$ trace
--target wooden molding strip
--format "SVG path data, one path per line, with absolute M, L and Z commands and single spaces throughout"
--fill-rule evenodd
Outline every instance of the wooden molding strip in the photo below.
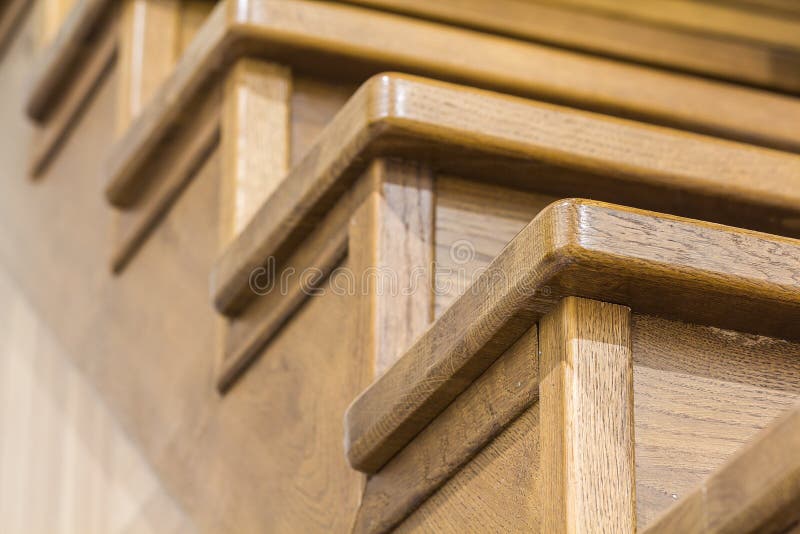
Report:
M 23 18 L 33 3 L 29 0 L 6 0 L 0 8 L 0 58 L 1 58 L 16 32 L 21 25 Z
M 800 235 L 800 156 L 687 133 L 413 77 L 393 74 L 375 77 L 361 87 L 321 135 L 318 142 L 254 216 L 250 223 L 219 259 L 212 273 L 211 289 L 215 304 L 222 313 L 236 314 L 253 298 L 248 286 L 249 274 L 272 256 L 280 262 L 363 171 L 367 163 L 377 157 L 403 157 L 427 161 L 437 170 L 480 179 L 511 181 L 511 185 L 567 196 L 585 196 L 789 235 Z
M 389 532 L 473 458 L 515 418 L 539 399 L 539 384 L 537 327 L 535 325 L 525 333 L 482 375 L 420 433 L 412 446 L 403 449 L 377 473 L 369 477 L 352 532 L 373 534 Z
M 374 473 L 415 436 L 526 330 L 566 296 L 577 296 L 627 306 L 636 312 L 769 336 L 798 339 L 800 315 L 800 241 L 730 227 L 585 200 L 563 200 L 546 208 L 508 244 L 478 279 L 391 368 L 358 397 L 346 412 L 345 445 L 348 459 L 355 469 Z
M 79 74 L 61 94 L 59 104 L 53 111 L 44 124 L 40 125 L 32 151 L 30 165 L 30 175 L 35 178 L 42 174 L 58 152 L 82 111 L 113 65 L 116 57 L 117 47 L 117 35 L 112 23 L 98 33 L 96 39 L 91 40 L 92 53 L 85 61 Z
M 353 3 L 516 37 L 618 58 L 792 92 L 800 91 L 800 51 L 792 50 L 775 43 L 753 42 L 745 38 L 733 39 L 728 35 L 718 35 L 681 28 L 657 26 L 586 10 L 578 10 L 562 4 L 521 0 L 441 0 L 434 2 L 423 0 L 346 0 Z M 743 13 L 739 16 L 746 19 L 763 17 Z M 697 18 L 705 23 L 708 18 Z
M 795 532 L 800 522 L 800 406 L 794 408 L 763 430 L 721 467 L 709 476 L 699 487 L 668 510 L 645 529 L 646 534 L 681 532 L 689 534 L 713 532 L 747 532 L 774 533 Z
M 443 78 L 511 93 L 693 130 L 793 151 L 800 150 L 800 138 L 796 126 L 800 121 L 800 101 L 787 96 L 643 67 L 478 32 L 340 4 L 302 0 L 283 2 L 226 0 L 216 8 L 172 74 L 140 118 L 113 151 L 106 167 L 107 197 L 113 204 L 126 205 L 135 195 L 139 171 L 177 119 L 204 86 L 210 83 L 238 57 L 245 55 L 262 57 L 305 70 L 365 78 L 388 67 Z
M 92 33 L 98 23 L 105 19 L 111 9 L 115 4 L 109 0 L 78 0 L 77 4 L 73 7 L 54 40 L 45 51 L 35 67 L 32 88 L 26 106 L 26 112 L 33 119 L 40 122 L 44 120 L 63 90 L 63 85 L 73 73 L 76 61 L 80 59 L 85 41 Z

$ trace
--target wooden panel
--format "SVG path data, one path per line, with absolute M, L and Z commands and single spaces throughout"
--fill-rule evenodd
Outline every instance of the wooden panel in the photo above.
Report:
M 637 476 L 637 508 L 640 528 L 646 526 L 662 511 L 687 495 L 754 434 L 800 398 L 800 344 L 724 330 L 697 326 L 635 314 L 633 321 L 635 421 Z
M 371 182 L 372 192 L 356 211 L 351 222 L 350 251 L 359 292 L 368 298 L 363 319 L 368 326 L 359 331 L 365 334 L 359 337 L 374 364 L 375 375 L 380 375 L 400 357 L 411 344 L 428 326 L 432 319 L 433 303 L 433 219 L 434 215 L 433 178 L 430 170 L 422 165 L 389 160 L 376 160 L 365 173 L 365 179 Z
M 522 38 L 619 58 L 790 91 L 799 91 L 800 83 L 797 68 L 800 56 L 779 45 L 772 45 L 710 34 L 704 25 L 699 32 L 673 27 L 654 26 L 584 9 L 571 9 L 563 3 L 516 0 L 441 0 L 434 2 L 423 0 L 350 0 L 356 3 Z M 649 4 L 650 9 L 659 9 L 659 4 Z M 730 4 L 730 0 L 719 0 L 720 4 Z M 783 6 L 792 10 L 790 0 Z
M 288 68 L 252 59 L 241 59 L 231 69 L 226 80 L 223 97 L 221 144 L 223 163 L 222 189 L 220 194 L 223 213 L 220 227 L 222 244 L 226 244 L 244 228 L 254 213 L 276 188 L 287 172 L 289 159 L 289 100 L 291 92 L 291 74 Z
M 291 165 L 296 165 L 306 154 L 317 141 L 320 134 L 358 88 L 357 84 L 350 83 L 345 81 L 332 81 L 300 73 L 294 77 L 291 98 Z
M 536 402 L 539 392 L 537 328 L 531 328 L 412 442 L 395 456 L 382 470 L 369 478 L 354 527 L 354 532 L 387 532 L 420 506 L 434 508 L 426 503 L 436 491 L 453 477 L 458 480 L 461 470 L 471 471 L 469 462 L 476 456 L 498 454 L 491 442 L 498 434 L 513 433 L 514 420 Z M 520 485 L 513 498 L 503 492 L 491 492 L 493 502 L 484 504 L 481 513 L 502 516 L 509 506 L 520 506 L 509 518 L 491 523 L 496 528 L 510 520 L 527 519 L 523 524 L 530 526 L 538 522 L 539 494 L 532 485 L 533 480 L 523 478 L 531 474 L 529 465 L 518 465 Z M 505 453 L 499 461 L 523 460 Z M 522 434 L 519 439 L 535 444 L 537 439 Z M 468 506 L 465 497 L 460 497 L 458 506 Z M 523 443 L 522 448 L 532 444 Z M 447 519 L 455 521 L 457 516 Z
M 633 368 L 630 333 L 630 310 L 622 306 L 583 299 L 568 297 L 540 321 L 540 389 L 541 459 L 543 531 L 557 533 L 588 532 L 636 532 L 634 443 Z
M 488 525 L 500 532 L 539 532 L 541 528 L 542 511 L 537 499 L 541 482 L 539 467 L 540 438 L 539 405 L 534 404 L 512 423 L 441 489 L 425 501 L 414 514 L 399 526 L 396 532 L 429 532 L 461 534 L 478 525 Z
M 800 404 L 778 418 L 738 451 L 728 462 L 716 471 L 697 489 L 643 531 L 649 534 L 677 532 L 697 533 L 710 532 L 728 533 L 749 532 L 793 534 L 800 528 L 800 457 L 797 453 L 800 448 Z
M 286 254 L 362 173 L 366 165 L 375 157 L 423 158 L 439 171 L 540 192 L 549 195 L 590 197 L 789 235 L 799 235 L 800 159 L 795 155 L 761 149 L 527 101 L 407 76 L 383 75 L 366 82 L 326 130 L 310 153 L 293 169 L 281 188 L 254 215 L 253 222 L 221 257 L 212 276 L 212 294 L 219 311 L 232 315 L 247 305 L 249 274 L 269 257 Z
M 436 180 L 436 267 L 435 316 L 439 317 L 472 283 L 480 272 L 499 254 L 509 241 L 545 207 L 559 198 L 554 196 L 527 192 L 455 177 L 439 175 Z
M 346 447 L 351 466 L 373 473 L 406 444 L 537 319 L 550 311 L 561 296 L 576 296 L 624 304 L 640 312 L 677 318 L 683 321 L 748 331 L 765 335 L 797 337 L 796 320 L 799 312 L 796 240 L 589 201 L 565 200 L 544 209 L 504 250 L 477 281 L 474 290 L 465 292 L 412 347 L 403 357 L 354 401 L 346 415 Z

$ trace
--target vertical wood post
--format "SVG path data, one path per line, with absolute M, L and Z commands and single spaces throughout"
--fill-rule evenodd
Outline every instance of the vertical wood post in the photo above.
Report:
M 378 159 L 365 172 L 371 191 L 351 219 L 349 238 L 349 250 L 357 287 L 363 302 L 360 308 L 359 332 L 364 348 L 372 354 L 376 377 L 389 367 L 430 323 L 433 317 L 433 249 L 434 214 L 433 179 L 429 169 L 418 164 Z
M 626 307 L 569 296 L 540 321 L 540 396 L 543 532 L 560 533 L 605 532 L 623 533 L 636 531 L 632 356 L 630 333 L 630 310 Z

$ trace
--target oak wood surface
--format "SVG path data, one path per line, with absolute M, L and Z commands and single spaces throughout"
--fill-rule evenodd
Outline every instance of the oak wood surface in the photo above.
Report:
M 251 296 L 247 288 L 248 275 L 270 256 L 282 257 L 363 171 L 364 165 L 375 157 L 405 157 L 427 161 L 436 170 L 503 183 L 551 195 L 586 196 L 791 235 L 797 235 L 800 159 L 795 155 L 753 147 L 499 95 L 402 75 L 386 75 L 373 78 L 359 90 L 320 136 L 316 145 L 292 170 L 287 178 L 253 217 L 252 222 L 220 258 L 212 276 L 212 296 L 219 311 L 231 314 L 242 310 Z
M 761 429 L 800 400 L 800 344 L 772 338 L 635 314 L 632 319 L 632 339 L 634 364 L 635 437 L 637 517 L 638 528 L 643 529 L 677 501 L 687 496 Z
M 413 444 L 404 449 L 376 474 L 368 479 L 353 531 L 377 533 L 389 531 L 409 515 L 477 455 L 518 416 L 538 400 L 539 392 L 537 328 L 534 326 L 513 345 L 438 417 L 418 437 Z M 538 497 L 536 492 L 530 492 L 519 497 L 537 507 Z
M 143 116 L 118 145 L 107 164 L 108 197 L 114 204 L 125 204 L 133 193 L 140 167 L 204 86 L 214 83 L 235 58 L 244 55 L 256 55 L 303 70 L 330 74 L 334 63 L 339 77 L 357 80 L 390 68 L 438 77 L 537 98 L 790 150 L 800 147 L 795 125 L 800 118 L 800 105 L 795 99 L 782 95 L 592 57 L 477 32 L 349 6 L 303 0 L 284 2 L 230 0 L 218 4 L 184 57 Z M 452 55 L 453 48 L 463 51 L 458 57 Z M 411 43 L 404 37 L 415 35 Z M 459 57 L 470 57 L 467 64 Z
M 501 253 L 472 287 L 449 308 L 397 363 L 354 401 L 346 414 L 346 451 L 353 467 L 374 473 L 429 422 L 531 324 L 552 308 L 561 296 L 579 296 L 628 306 L 637 312 L 679 318 L 684 321 L 780 337 L 797 337 L 796 321 L 799 308 L 796 240 L 594 202 L 570 200 L 557 203 L 542 211 Z
M 623 306 L 567 296 L 553 311 L 541 318 L 539 330 L 541 355 L 539 360 L 540 390 L 541 501 L 543 521 L 542 530 L 555 533 L 590 532 L 635 532 L 636 528 L 633 398 L 633 362 L 630 334 L 630 309 Z
M 800 404 L 781 416 L 747 444 L 732 458 L 716 471 L 697 489 L 647 527 L 644 532 L 653 534 L 679 531 L 690 533 L 713 532 L 725 533 L 746 532 L 779 533 L 795 530 L 800 519 L 800 457 L 797 453 L 800 448 Z
M 709 33 L 706 25 L 700 28 L 668 27 L 610 16 L 606 13 L 571 8 L 563 3 L 521 0 L 449 0 L 434 2 L 422 0 L 348 0 L 354 3 L 521 38 L 618 58 L 789 91 L 800 90 L 800 79 L 796 72 L 800 54 L 780 45 Z M 737 15 L 747 26 L 752 18 L 760 19 L 757 12 L 749 17 L 746 12 Z M 657 11 L 662 5 L 650 2 L 647 7 Z M 775 21 L 784 28 L 793 26 L 787 21 Z M 768 30 L 759 30 L 759 35 L 770 37 Z M 731 6 L 721 8 L 731 12 Z

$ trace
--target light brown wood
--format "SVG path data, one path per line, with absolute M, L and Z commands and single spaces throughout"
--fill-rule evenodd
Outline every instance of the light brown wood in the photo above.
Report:
M 800 90 L 800 78 L 796 72 L 800 54 L 778 45 L 710 33 L 706 25 L 692 30 L 677 27 L 652 25 L 589 10 L 571 8 L 563 3 L 522 0 L 441 0 L 434 2 L 423 0 L 349 0 L 354 3 L 521 38 L 623 59 L 794 92 Z M 651 2 L 646 4 L 650 10 L 659 10 L 663 3 Z M 751 19 L 743 12 L 739 16 L 747 26 Z M 777 23 L 785 28 L 791 24 L 784 21 Z M 719 4 L 730 4 L 730 0 L 721 0 Z M 721 8 L 730 12 L 731 5 Z
M 34 66 L 33 80 L 25 107 L 29 116 L 39 122 L 43 121 L 58 101 L 64 85 L 69 84 L 69 78 L 75 74 L 77 68 L 86 52 L 85 41 L 99 25 L 105 24 L 111 17 L 110 9 L 114 4 L 108 0 L 76 0 L 74 5 L 69 11 L 65 20 L 60 23 L 56 37 L 49 40 L 45 49 Z M 52 0 L 59 3 L 63 0 Z
M 119 144 L 109 160 L 107 170 L 107 195 L 112 204 L 125 205 L 134 195 L 140 169 L 204 87 L 219 83 L 219 74 L 240 55 L 256 55 L 303 70 L 358 80 L 389 68 L 425 74 L 522 95 L 788 150 L 799 150 L 796 125 L 800 117 L 800 103 L 787 96 L 640 67 L 485 34 L 344 5 L 304 0 L 289 2 L 241 2 L 229 0 L 218 5 L 175 70 L 141 120 Z M 452 49 L 463 51 L 454 57 Z M 466 65 L 461 57 L 472 58 Z M 406 38 L 413 33 L 413 42 Z
M 379 472 L 369 478 L 354 527 L 354 532 L 387 532 L 403 520 L 455 475 L 477 455 L 517 417 L 535 403 L 539 395 L 538 354 L 537 330 L 534 326 L 518 340 L 482 375 L 418 436 L 416 440 L 397 455 Z M 529 504 L 520 506 L 521 511 L 531 507 L 538 511 L 538 492 L 530 486 L 531 480 L 524 480 L 519 489 L 519 501 Z
M 45 47 L 53 40 L 58 33 L 66 19 L 71 9 L 75 6 L 76 0 L 41 0 L 39 9 L 41 18 L 40 27 L 40 46 Z
M 359 293 L 367 298 L 364 320 L 367 324 L 361 337 L 374 364 L 374 373 L 379 376 L 400 357 L 411 344 L 431 323 L 433 308 L 433 228 L 434 206 L 432 172 L 424 166 L 412 163 L 377 159 L 366 172 L 364 178 L 372 183 L 372 192 L 357 210 L 351 223 L 350 251 L 353 256 L 354 275 Z
M 542 481 L 541 498 L 544 531 L 556 533 L 589 532 L 636 532 L 633 396 L 633 363 L 630 334 L 630 310 L 622 306 L 567 296 L 555 309 L 540 320 L 540 432 Z
M 634 314 L 632 333 L 634 357 L 634 384 L 637 479 L 637 518 L 639 529 L 644 528 L 665 510 L 690 493 L 758 431 L 800 400 L 800 344 L 769 338 Z
M 494 183 L 504 183 L 554 196 L 585 196 L 790 235 L 798 235 L 800 191 L 800 160 L 797 156 L 581 112 L 412 77 L 387 75 L 373 78 L 359 90 L 320 137 L 314 149 L 292 171 L 285 182 L 254 216 L 253 220 L 219 260 L 211 278 L 212 296 L 219 311 L 233 315 L 245 307 L 251 295 L 247 286 L 250 273 L 270 256 L 278 257 L 302 235 L 360 175 L 367 163 L 376 157 L 411 157 L 422 152 L 439 170 Z
M 675 532 L 699 533 L 706 532 L 730 533 L 745 532 L 778 533 L 793 531 L 800 520 L 800 457 L 797 453 L 800 448 L 800 405 L 790 410 L 758 435 L 698 488 L 644 530 L 648 534 Z
M 522 230 L 467 291 L 432 326 L 394 366 L 353 402 L 346 415 L 346 451 L 353 467 L 373 473 L 407 443 L 535 321 L 550 311 L 562 296 L 576 296 L 623 304 L 641 313 L 666 316 L 690 322 L 782 337 L 798 337 L 795 321 L 800 310 L 796 264 L 798 241 L 764 234 L 588 201 L 568 200 L 549 206 Z
M 221 233 L 223 245 L 228 242 L 241 232 L 256 210 L 275 189 L 288 171 L 290 131 L 289 122 L 289 103 L 291 91 L 291 74 L 288 68 L 258 60 L 245 58 L 238 61 L 229 72 L 225 84 L 223 98 L 221 144 L 223 163 L 223 177 L 221 195 L 222 216 Z

